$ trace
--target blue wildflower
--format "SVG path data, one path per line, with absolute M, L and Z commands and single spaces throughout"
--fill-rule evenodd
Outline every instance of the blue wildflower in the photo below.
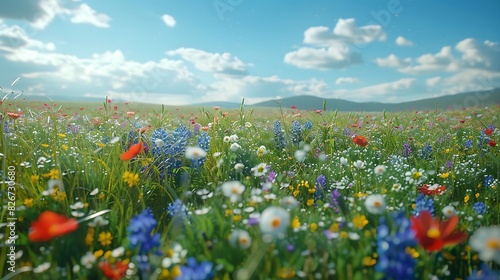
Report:
M 389 213 L 391 222 L 394 226 L 392 229 L 384 216 L 380 217 L 380 224 L 377 230 L 377 234 L 376 238 L 377 242 L 377 248 L 378 260 L 374 270 L 379 272 L 383 272 L 385 275 L 384 279 L 415 279 L 415 268 L 417 260 L 407 253 L 407 249 L 417 245 L 415 238 L 415 235 L 411 228 L 411 221 L 405 217 L 404 211 L 399 211 L 394 213 Z
M 470 140 L 465 141 L 464 144 L 463 143 L 465 149 L 468 149 L 472 147 L 473 143 L 473 141 L 469 139 Z
M 215 274 L 213 270 L 213 263 L 206 261 L 204 261 L 198 264 L 194 256 L 187 259 L 186 265 L 180 266 L 181 275 L 175 279 L 178 280 L 208 280 L 213 278 Z
M 435 213 L 434 206 L 434 201 L 431 197 L 427 197 L 425 196 L 421 193 L 419 193 L 416 199 L 416 206 L 413 212 L 414 217 L 419 215 L 421 211 L 429 211 L 434 218 Z
M 206 152 L 208 152 L 210 144 L 210 136 L 205 132 L 203 132 L 203 133 L 199 135 L 197 141 L 197 145 L 201 148 Z M 201 167 L 206 160 L 206 156 L 202 158 L 197 160 L 191 160 L 192 166 L 195 167 Z
M 428 160 L 432 158 L 432 146 L 428 144 L 426 144 L 422 149 L 421 154 L 422 152 L 422 157 L 426 160 Z
M 343 132 L 344 137 L 345 136 L 350 137 L 352 136 L 352 134 L 349 128 L 345 128 Z
M 277 119 L 274 123 L 274 139 L 277 151 L 278 150 L 282 150 L 285 146 L 285 140 L 284 133 L 283 131 L 280 123 Z
M 292 123 L 291 132 L 291 142 L 295 145 L 299 145 L 299 143 L 303 140 L 302 135 L 302 128 L 298 120 L 294 120 Z
M 168 214 L 173 218 L 176 220 L 181 220 L 188 217 L 187 210 L 186 206 L 183 203 L 180 199 L 176 199 L 174 202 L 169 204 L 167 208 Z
M 147 208 L 139 214 L 132 217 L 129 225 L 127 228 L 129 242 L 132 249 L 139 249 L 138 252 L 139 255 L 146 255 L 154 248 L 158 248 L 160 245 L 160 234 L 158 233 L 151 235 L 157 225 L 157 222 L 154 217 L 152 213 L 151 209 Z
M 336 213 L 340 212 L 339 211 L 339 197 L 341 196 L 340 192 L 336 189 L 334 189 L 331 194 L 330 197 L 330 207 L 333 208 Z
M 319 175 L 317 178 L 315 186 L 314 200 L 317 201 L 318 199 L 321 200 L 324 198 L 324 192 L 323 192 L 326 188 L 326 177 L 323 175 Z
M 486 175 L 483 181 L 483 186 L 488 188 L 492 187 L 493 183 L 494 183 L 494 179 L 493 179 L 492 175 Z
M 307 120 L 304 125 L 304 129 L 311 130 L 313 125 L 311 121 Z
M 402 153 L 403 157 L 407 158 L 408 157 L 412 155 L 412 150 L 410 144 L 407 142 L 403 144 L 403 148 Z
M 174 169 L 181 167 L 187 145 L 191 136 L 191 132 L 182 124 L 172 132 L 170 133 L 162 128 L 156 129 L 151 136 L 151 141 L 153 144 L 152 153 L 155 158 L 154 162 L 163 177 L 167 174 L 172 174 Z
M 475 210 L 477 214 L 481 214 L 481 215 L 485 213 L 486 213 L 486 207 L 484 203 L 482 202 L 476 202 L 476 204 L 475 202 L 473 206 L 474 212 Z

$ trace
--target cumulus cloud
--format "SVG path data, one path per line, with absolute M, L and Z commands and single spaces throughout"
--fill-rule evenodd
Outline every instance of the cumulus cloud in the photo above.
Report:
M 0 1 L 0 18 L 9 19 L 23 20 L 30 23 L 35 29 L 43 29 L 58 15 L 68 15 L 72 23 L 82 23 L 94 25 L 94 26 L 104 28 L 109 27 L 110 17 L 105 14 L 98 13 L 85 3 L 71 2 L 59 0 L 28 0 L 24 1 L 10 0 Z
M 166 14 L 165 13 L 162 17 L 163 22 L 169 27 L 172 28 L 176 25 L 176 20 L 170 15 Z
M 410 58 L 401 59 L 399 58 L 395 55 L 394 54 L 390 54 L 387 58 L 376 58 L 374 62 L 375 62 L 375 64 L 381 67 L 398 68 L 410 66 L 412 63 L 412 59 Z
M 252 66 L 251 64 L 246 64 L 236 57 L 228 53 L 212 53 L 192 48 L 179 48 L 179 49 L 168 51 L 166 55 L 173 56 L 179 56 L 191 63 L 199 70 L 206 72 L 213 73 L 231 75 L 244 75 L 248 73 L 248 68 Z
M 416 59 L 417 64 L 410 66 L 402 68 L 399 71 L 403 73 L 410 74 L 427 74 L 437 72 L 454 72 L 459 70 L 460 66 L 459 62 L 456 57 L 452 54 L 452 50 L 450 46 L 446 46 L 441 49 L 441 51 L 435 54 L 430 54 L 430 53 L 422 55 Z
M 310 45 L 288 53 L 284 57 L 284 62 L 300 68 L 326 70 L 342 68 L 347 68 L 352 65 L 362 63 L 361 53 L 357 50 L 370 42 L 385 40 L 386 36 L 380 25 L 373 25 L 357 26 L 354 18 L 340 19 L 331 31 L 328 27 L 322 26 L 310 27 L 304 33 L 304 38 L 303 43 Z
M 308 47 L 303 47 L 296 51 L 290 52 L 285 55 L 284 61 L 289 64 L 296 66 L 300 68 L 326 70 L 338 68 L 346 68 L 354 64 L 360 64 L 362 61 L 361 54 L 357 52 L 353 52 L 347 47 L 312 48 Z
M 396 40 L 396 44 L 399 46 L 413 46 L 413 42 L 407 39 L 402 36 L 398 36 Z
M 346 84 L 350 84 L 359 83 L 359 80 L 357 78 L 349 77 L 338 77 L 335 83 L 337 85 Z

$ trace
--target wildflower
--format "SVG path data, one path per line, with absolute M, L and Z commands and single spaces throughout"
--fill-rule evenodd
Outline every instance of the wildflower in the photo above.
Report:
M 422 194 L 418 194 L 416 199 L 415 208 L 413 212 L 413 215 L 418 216 L 422 212 L 426 211 L 434 215 L 434 201 L 432 198 L 426 197 Z
M 491 139 L 488 143 L 489 146 L 492 147 L 496 147 L 497 144 L 495 140 Z
M 279 121 L 280 120 L 276 120 L 274 123 L 274 140 L 276 147 L 277 150 L 282 150 L 285 146 L 285 138 L 283 130 Z
M 352 220 L 353 226 L 356 228 L 361 229 L 369 223 L 365 216 L 363 215 L 359 215 L 354 216 Z
M 35 174 L 33 175 L 31 175 L 30 178 L 30 182 L 35 185 L 38 183 L 40 176 Z
M 265 235 L 273 237 L 282 237 L 290 224 L 290 214 L 283 208 L 275 206 L 268 206 L 262 213 L 260 218 L 259 225 L 261 232 Z
M 323 191 L 326 189 L 326 177 L 323 175 L 319 175 L 316 180 L 314 196 L 315 201 L 323 199 L 324 197 Z
M 206 151 L 199 147 L 192 147 L 190 146 L 186 148 L 185 155 L 189 160 L 193 160 L 196 161 L 206 156 Z
M 297 161 L 297 162 L 301 163 L 305 160 L 306 154 L 307 153 L 303 150 L 297 150 L 294 152 L 294 156 Z
M 420 169 L 421 170 L 417 170 L 414 168 L 410 171 L 405 172 L 406 180 L 409 184 L 420 184 L 426 181 L 427 179 L 427 175 L 424 170 Z
M 384 165 L 379 165 L 374 168 L 374 174 L 377 175 L 381 175 L 386 172 L 387 167 Z
M 230 199 L 231 203 L 234 203 L 240 200 L 241 200 L 241 196 L 244 191 L 246 187 L 239 181 L 229 181 L 222 184 L 221 187 L 223 194 Z
M 168 214 L 169 212 L 170 217 L 172 217 L 176 220 L 181 220 L 185 218 L 187 218 L 187 209 L 180 199 L 176 199 L 173 204 L 171 202 L 167 208 Z
M 291 209 L 289 210 L 296 208 L 298 205 L 298 201 L 292 196 L 286 196 L 281 199 L 281 206 L 286 209 Z
M 86 253 L 86 254 L 82 256 L 80 261 L 83 266 L 84 266 L 88 269 L 92 268 L 92 267 L 96 260 L 96 258 L 93 253 L 89 252 Z
M 60 173 L 58 169 L 52 169 L 48 172 L 50 173 L 43 174 L 43 177 L 46 178 L 55 179 L 59 179 L 60 177 Z
M 198 264 L 194 256 L 187 259 L 186 265 L 180 266 L 180 275 L 174 279 L 179 280 L 212 279 L 215 273 L 213 270 L 213 263 L 206 261 L 204 261 Z
M 354 162 L 353 165 L 355 167 L 358 169 L 363 169 L 365 164 L 365 162 L 360 160 L 358 160 Z
M 98 237 L 98 241 L 100 242 L 102 246 L 106 246 L 111 245 L 113 237 L 112 236 L 111 232 L 101 232 Z
M 28 235 L 28 239 L 33 242 L 39 242 L 48 241 L 56 237 L 62 236 L 66 234 L 70 233 L 74 231 L 78 228 L 78 224 L 77 220 L 65 216 L 54 212 L 49 211 L 45 211 L 41 213 L 37 220 L 32 222 L 30 228 Z
M 377 241 L 377 250 L 378 260 L 375 266 L 375 270 L 391 277 L 390 279 L 415 279 L 415 267 L 417 263 L 416 259 L 408 252 L 407 248 L 411 248 L 416 245 L 415 235 L 411 228 L 410 220 L 406 218 L 404 211 L 399 211 L 394 213 L 390 213 L 390 218 L 393 222 L 394 228 L 392 229 L 384 216 L 380 217 L 380 224 L 377 229 L 377 233 L 376 237 Z
M 367 197 L 364 203 L 367 210 L 370 214 L 380 215 L 381 214 L 385 212 L 386 208 L 386 202 L 384 196 L 383 196 L 379 194 L 372 194 Z
M 403 144 L 403 148 L 402 153 L 403 157 L 407 158 L 407 157 L 411 156 L 412 152 L 412 150 L 410 144 L 407 142 Z
M 354 143 L 362 147 L 364 147 L 368 145 L 367 139 L 365 137 L 358 135 L 357 135 L 353 137 L 352 140 Z
M 234 166 L 234 170 L 237 171 L 242 171 L 245 166 L 241 163 L 236 163 Z
M 432 155 L 432 146 L 428 144 L 427 144 L 422 148 L 421 155 L 422 153 L 422 158 L 426 160 L 431 159 Z
M 484 214 L 485 212 L 486 214 L 486 207 L 484 203 L 482 202 L 476 202 L 475 204 L 474 202 L 473 208 L 476 213 L 480 215 Z
M 109 261 L 105 260 L 107 261 L 102 261 L 99 263 L 99 267 L 106 278 L 110 279 L 111 280 L 119 280 L 125 277 L 128 267 L 128 262 L 121 260 L 117 261 L 113 266 Z
M 498 264 L 500 264 L 500 228 L 499 224 L 494 226 L 484 227 L 477 228 L 469 240 L 469 244 L 472 250 L 479 252 L 479 259 L 485 262 L 494 261 Z
M 444 246 L 458 244 L 467 239 L 467 234 L 464 232 L 454 231 L 459 221 L 458 216 L 452 216 L 447 221 L 443 222 L 433 218 L 431 212 L 427 211 L 422 211 L 417 217 L 411 216 L 412 228 L 415 233 L 416 238 L 421 246 L 428 251 L 440 251 Z
M 259 156 L 259 157 L 264 155 L 268 153 L 268 151 L 266 147 L 262 145 L 263 146 L 260 146 L 257 150 L 257 156 Z
M 425 195 L 441 195 L 446 189 L 446 187 L 438 184 L 429 185 L 425 184 L 421 185 L 423 186 L 417 187 L 417 190 L 421 193 Z
M 290 141 L 291 139 L 292 144 L 297 145 L 297 147 L 302 140 L 303 140 L 302 135 L 302 128 L 298 120 L 294 120 L 292 123 Z
M 233 152 L 235 152 L 241 148 L 241 146 L 237 143 L 232 143 L 230 147 L 230 150 Z
M 33 202 L 33 198 L 25 198 L 23 203 L 27 208 L 31 208 L 34 204 Z
M 314 205 L 314 199 L 308 199 L 306 203 L 307 206 L 310 207 Z
M 449 205 L 447 206 L 445 206 L 442 210 L 443 215 L 448 218 L 453 216 L 457 215 L 457 213 L 454 207 L 455 206 Z
M 346 166 L 350 164 L 349 163 L 347 159 L 343 157 L 342 158 L 341 156 L 340 161 L 341 164 Z
M 124 182 L 130 187 L 132 187 L 138 184 L 139 182 L 139 175 L 136 173 L 131 172 L 127 171 L 126 170 L 124 174 L 122 177 Z
M 472 147 L 473 143 L 473 141 L 469 139 L 470 140 L 465 141 L 464 144 L 463 143 L 465 149 L 468 149 Z
M 252 170 L 255 177 L 263 176 L 267 173 L 268 169 L 267 168 L 267 164 L 265 163 L 261 163 L 251 169 L 251 172 Z
M 142 141 L 137 142 L 139 143 L 133 145 L 125 152 L 121 154 L 121 159 L 127 161 L 133 158 L 139 154 L 142 150 L 143 149 L 143 145 Z
M 246 249 L 250 247 L 252 243 L 252 240 L 248 232 L 244 230 L 238 229 L 234 229 L 229 238 L 229 241 L 230 245 L 236 248 Z
M 41 264 L 34 268 L 33 271 L 35 273 L 41 273 L 46 271 L 50 268 L 51 264 L 49 262 L 45 262 Z

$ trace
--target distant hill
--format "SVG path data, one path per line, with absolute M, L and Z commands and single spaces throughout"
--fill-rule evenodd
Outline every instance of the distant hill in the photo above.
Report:
M 496 104 L 500 104 L 500 87 L 492 90 L 462 93 L 431 98 L 414 101 L 398 103 L 359 102 L 355 102 L 339 99 L 326 99 L 313 96 L 297 96 L 274 101 L 272 100 L 262 102 L 251 105 L 251 107 L 277 107 L 279 102 L 283 108 L 289 108 L 294 105 L 299 109 L 304 110 L 323 109 L 323 105 L 326 100 L 326 110 L 351 111 L 363 111 L 367 112 L 384 111 L 426 110 L 439 109 L 461 109 L 465 107 L 483 106 L 491 106 Z

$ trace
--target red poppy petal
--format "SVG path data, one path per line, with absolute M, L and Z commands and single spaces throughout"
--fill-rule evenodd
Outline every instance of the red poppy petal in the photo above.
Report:
M 445 245 L 459 244 L 466 240 L 468 236 L 467 235 L 465 232 L 460 232 L 456 231 L 458 232 L 454 232 L 447 236 L 444 240 Z
M 142 142 L 138 142 L 138 143 L 131 146 L 128 151 L 121 154 L 121 159 L 124 160 L 129 160 L 133 158 L 138 154 L 141 152 L 143 146 Z
M 439 228 L 441 235 L 443 239 L 447 238 L 455 229 L 459 221 L 459 220 L 458 216 L 451 216 L 447 221 L 440 223 Z

